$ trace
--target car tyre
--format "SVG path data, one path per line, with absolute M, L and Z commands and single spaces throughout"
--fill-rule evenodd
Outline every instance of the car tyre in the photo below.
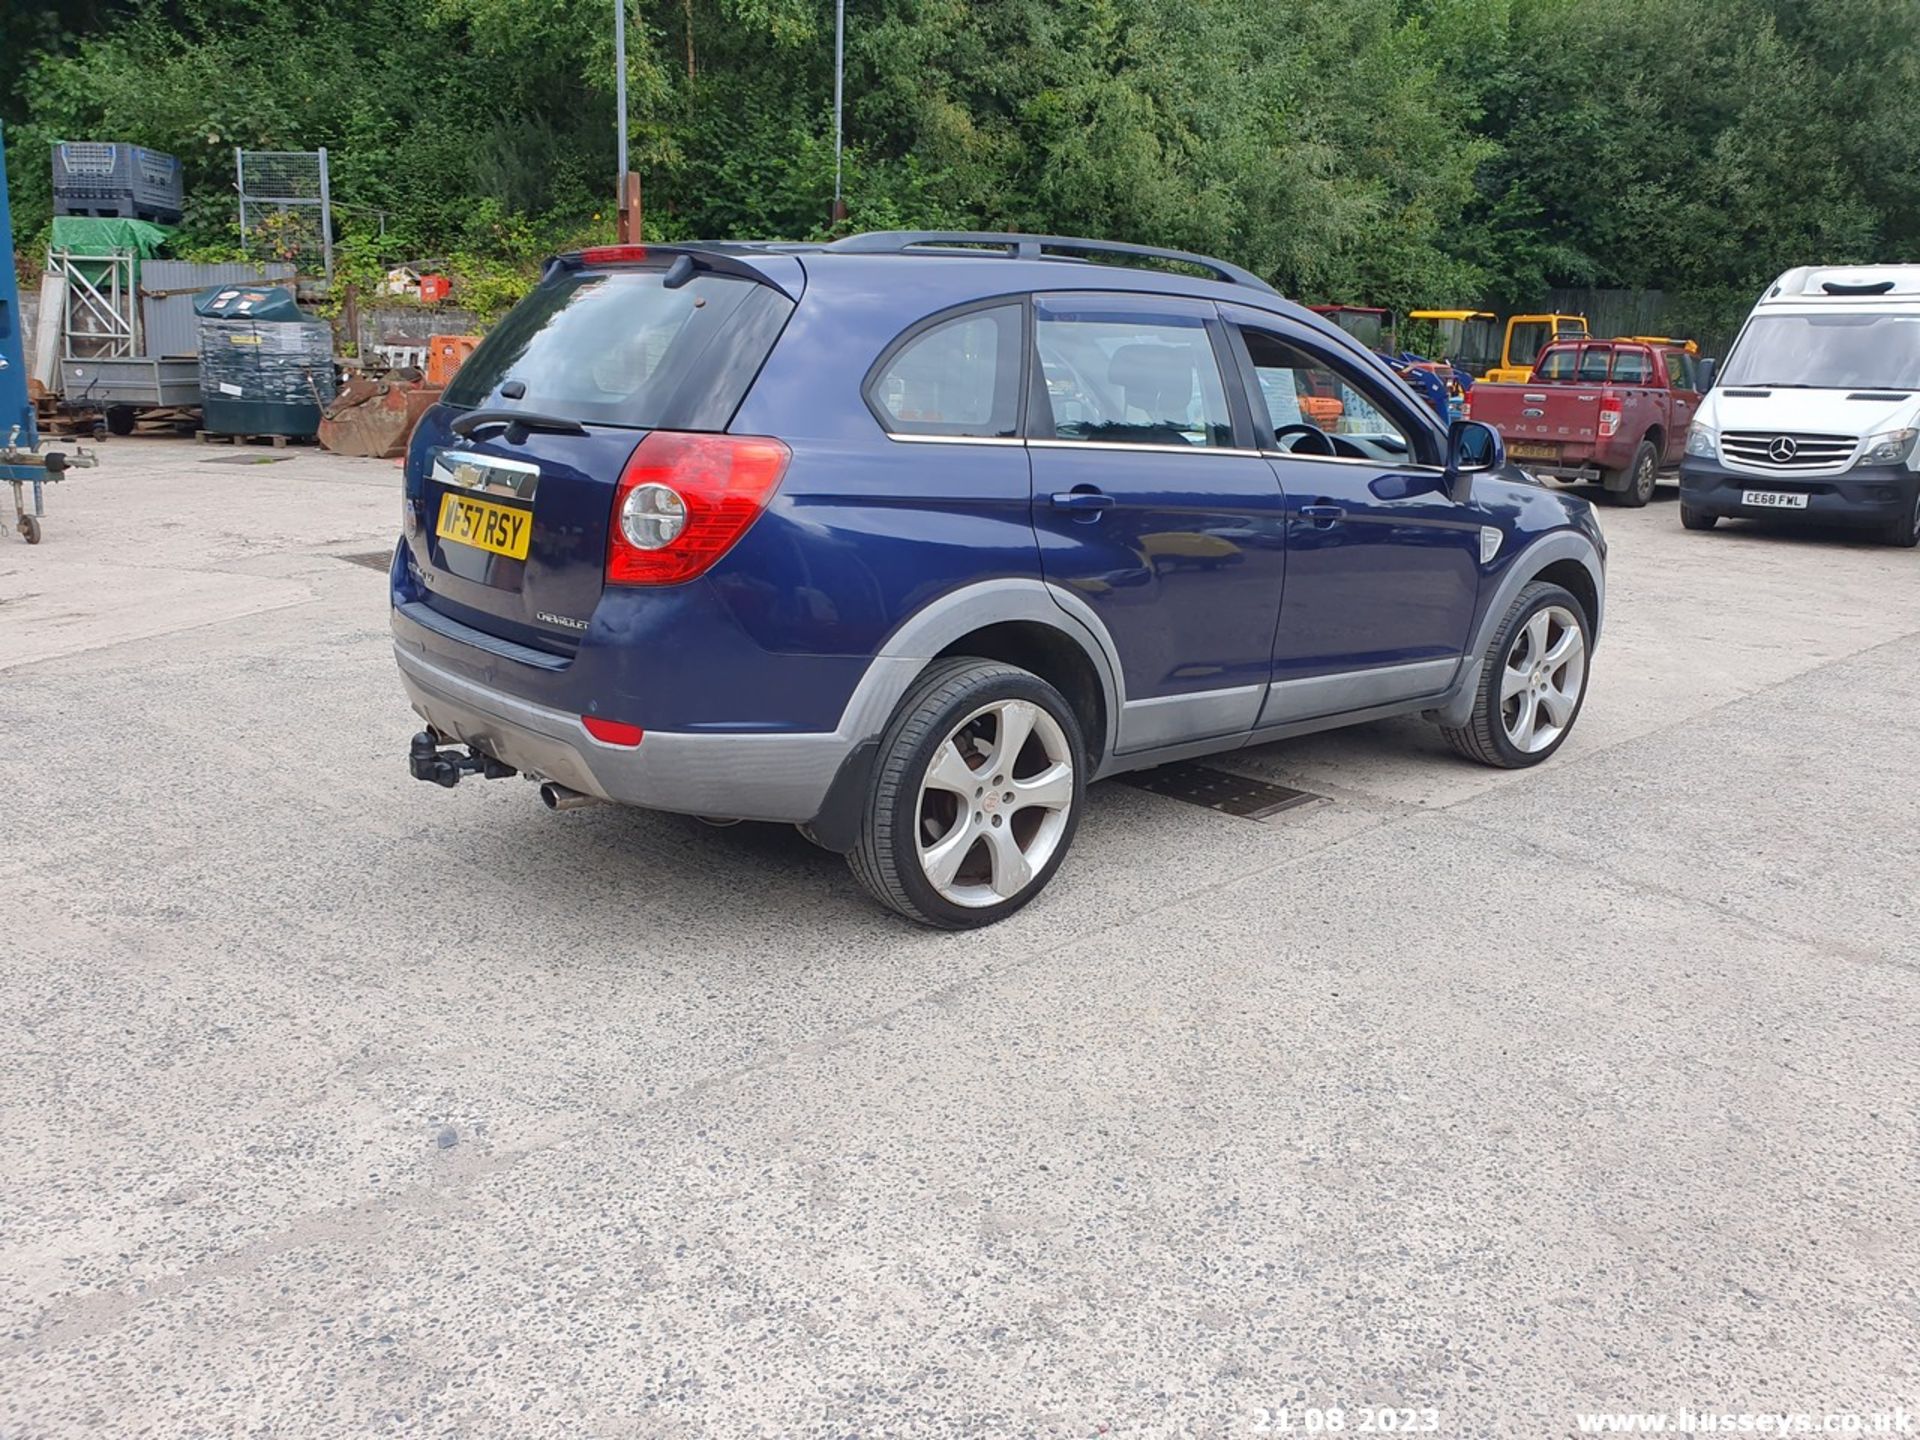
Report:
M 1441 728 L 1450 745 L 1463 756 L 1497 768 L 1523 768 L 1541 763 L 1557 751 L 1576 722 L 1587 692 L 1592 644 L 1590 621 L 1581 602 L 1563 587 L 1538 580 L 1525 585 L 1504 614 L 1483 656 L 1472 712 L 1465 726 Z
M 999 662 L 958 656 L 931 664 L 900 703 L 883 737 L 857 842 L 847 858 L 854 876 L 878 902 L 921 925 L 952 930 L 975 928 L 1006 918 L 1028 904 L 1044 888 L 1067 854 L 1083 808 L 1088 766 L 1085 743 L 1074 711 L 1057 689 L 1029 671 Z
M 1606 480 L 1606 492 L 1613 503 L 1626 508 L 1642 508 L 1651 501 L 1658 485 L 1658 452 L 1650 440 L 1643 440 L 1626 469 L 1610 473 Z
M 1888 524 L 1882 536 L 1885 543 L 1901 548 L 1914 548 L 1920 545 L 1920 486 L 1917 486 L 1914 502 L 1905 516 Z
M 1720 517 L 1687 505 L 1683 502 L 1680 508 L 1680 517 L 1683 528 L 1694 531 L 1708 531 L 1714 529 Z

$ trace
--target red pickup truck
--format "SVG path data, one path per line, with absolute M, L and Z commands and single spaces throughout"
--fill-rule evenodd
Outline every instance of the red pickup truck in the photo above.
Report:
M 1600 483 L 1605 498 L 1623 506 L 1644 506 L 1652 497 L 1661 471 L 1678 465 L 1699 399 L 1695 356 L 1683 344 L 1584 339 L 1559 341 L 1542 350 L 1527 384 L 1478 382 L 1469 393 L 1470 417 L 1495 427 L 1503 437 L 1509 457 L 1533 474 L 1557 479 Z

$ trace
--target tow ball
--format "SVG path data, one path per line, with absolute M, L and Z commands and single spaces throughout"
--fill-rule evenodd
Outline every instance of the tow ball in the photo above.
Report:
M 409 749 L 409 767 L 413 778 L 451 788 L 468 774 L 477 774 L 486 779 L 507 778 L 517 773 L 515 769 L 471 747 L 464 752 L 454 748 L 441 748 L 442 737 L 431 731 L 421 731 L 412 736 Z

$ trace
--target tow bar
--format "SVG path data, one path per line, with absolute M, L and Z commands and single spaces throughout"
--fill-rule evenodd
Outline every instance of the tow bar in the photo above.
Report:
M 477 774 L 486 779 L 508 778 L 516 774 L 516 769 L 470 747 L 464 753 L 454 748 L 441 748 L 443 737 L 429 730 L 416 733 L 411 740 L 409 750 L 409 767 L 413 778 L 451 788 L 468 774 Z

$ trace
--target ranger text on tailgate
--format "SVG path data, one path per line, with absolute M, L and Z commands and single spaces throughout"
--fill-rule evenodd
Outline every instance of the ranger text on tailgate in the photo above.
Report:
M 1497 433 L 1472 421 L 1445 425 L 1362 346 L 1240 269 L 1208 258 L 1083 239 L 904 232 L 827 243 L 607 247 L 564 257 L 481 345 L 416 432 L 405 467 L 404 534 L 391 570 L 395 656 L 422 730 L 410 751 L 414 775 L 449 786 L 469 776 L 527 775 L 556 810 L 608 801 L 708 817 L 789 822 L 836 852 L 879 901 L 923 923 L 959 929 L 1003 918 L 1035 897 L 1066 857 L 1093 781 L 1119 772 L 1391 715 L 1424 713 L 1468 756 L 1496 766 L 1530 766 L 1557 750 L 1579 716 L 1604 603 L 1604 545 L 1590 507 L 1507 468 Z

